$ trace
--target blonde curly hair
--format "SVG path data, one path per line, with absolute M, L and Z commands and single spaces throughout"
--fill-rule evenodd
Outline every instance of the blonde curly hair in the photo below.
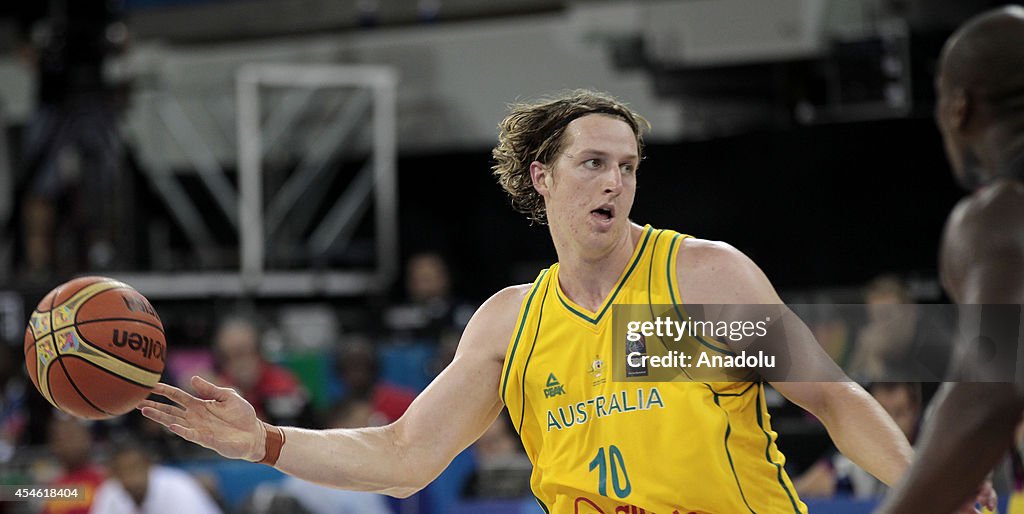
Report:
M 606 94 L 582 89 L 570 91 L 559 96 L 540 100 L 534 103 L 519 103 L 510 105 L 508 114 L 499 125 L 499 140 L 492 152 L 494 163 L 492 170 L 498 182 L 510 197 L 513 208 L 527 215 L 530 220 L 545 225 L 547 221 L 543 197 L 534 188 L 530 172 L 530 165 L 534 160 L 548 165 L 561 149 L 565 128 L 572 121 L 585 115 L 599 113 L 620 118 L 630 126 L 636 136 L 639 158 L 643 159 L 643 134 L 651 128 L 648 121 L 611 96 Z

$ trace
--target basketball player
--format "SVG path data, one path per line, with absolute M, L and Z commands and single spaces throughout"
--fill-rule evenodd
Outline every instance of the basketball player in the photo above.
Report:
M 963 503 L 1010 447 L 1014 428 L 1020 422 L 1024 401 L 1019 380 L 1015 389 L 1012 367 L 1018 353 L 1020 304 L 1024 304 L 1024 8 L 1006 7 L 984 13 L 966 22 L 947 42 L 943 50 L 936 84 L 938 95 L 937 120 L 955 176 L 972 194 L 958 204 L 948 220 L 941 249 L 941 280 L 950 297 L 960 304 L 990 304 L 985 308 L 994 314 L 981 324 L 981 335 L 991 339 L 998 359 L 970 358 L 977 353 L 968 353 L 953 378 L 956 382 L 936 413 L 922 445 L 920 457 L 897 492 L 884 507 L 883 512 L 948 512 Z
M 200 399 L 162 383 L 154 390 L 177 405 L 143 402 L 142 413 L 181 436 L 229 457 L 267 463 L 291 475 L 332 486 L 408 496 L 431 482 L 457 454 L 479 437 L 506 405 L 533 465 L 532 490 L 545 512 L 613 514 L 617 512 L 806 513 L 788 477 L 769 422 L 761 379 L 715 383 L 636 383 L 611 380 L 608 373 L 613 347 L 611 306 L 627 304 L 781 304 L 781 300 L 759 267 L 730 245 L 634 224 L 629 218 L 636 190 L 646 120 L 613 99 L 584 90 L 554 100 L 516 106 L 502 123 L 494 173 L 519 210 L 548 226 L 560 262 L 541 272 L 533 284 L 505 288 L 484 303 L 469 322 L 454 360 L 396 422 L 381 428 L 320 431 L 276 427 L 257 420 L 252 407 L 231 390 L 194 378 L 192 383 Z M 840 450 L 886 484 L 895 484 L 909 464 L 911 450 L 904 435 L 870 395 L 844 375 L 811 336 L 796 337 L 788 349 L 797 370 L 814 370 L 835 382 L 775 382 L 778 391 L 822 420 Z M 707 341 L 708 347 L 727 355 L 737 349 Z M 811 333 L 797 319 L 799 334 Z

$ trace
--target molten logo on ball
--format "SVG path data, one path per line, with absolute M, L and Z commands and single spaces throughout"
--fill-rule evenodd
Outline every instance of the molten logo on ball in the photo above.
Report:
M 134 351 L 141 351 L 142 355 L 147 358 L 155 357 L 164 362 L 163 344 L 158 340 L 147 337 L 134 332 L 122 331 L 118 329 L 113 329 L 112 342 L 115 346 L 122 347 L 127 346 Z

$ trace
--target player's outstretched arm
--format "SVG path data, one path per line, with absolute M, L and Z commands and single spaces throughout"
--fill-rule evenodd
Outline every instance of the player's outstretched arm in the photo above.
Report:
M 988 353 L 995 359 L 983 359 L 981 352 L 966 352 L 958 362 L 951 378 L 956 381 L 941 403 L 925 432 L 918 457 L 906 479 L 880 510 L 885 513 L 920 512 L 946 512 L 970 498 L 979 484 L 1011 446 L 1013 434 L 1024 409 L 1024 399 L 1014 385 L 1000 357 L 1024 351 L 1019 345 L 1019 306 L 1024 303 L 1024 241 L 1020 236 L 1023 229 L 1015 220 L 1024 220 L 1024 209 L 1019 194 L 1006 194 L 984 202 L 965 200 L 953 211 L 947 225 L 941 252 L 944 284 L 951 296 L 968 309 L 986 309 L 985 303 L 994 311 L 979 324 L 980 334 L 995 343 Z
M 766 310 L 776 309 L 780 315 L 768 329 L 768 334 L 752 344 L 761 346 L 741 349 L 760 349 L 784 362 L 785 369 L 760 370 L 780 393 L 821 420 L 839 450 L 858 465 L 886 484 L 895 484 L 909 465 L 912 451 L 906 438 L 883 408 L 860 386 L 848 378 L 823 349 L 803 322 L 786 308 L 763 271 L 744 254 L 724 243 L 699 240 L 687 240 L 680 252 L 678 271 L 684 304 L 732 304 L 732 314 L 722 314 L 732 320 L 752 320 L 762 316 Z
M 285 441 L 275 467 L 299 478 L 335 487 L 376 492 L 403 497 L 413 494 L 437 477 L 456 455 L 479 437 L 493 421 L 502 407 L 498 392 L 502 361 L 526 288 L 520 286 L 503 290 L 484 303 L 467 326 L 454 360 L 412 404 L 402 418 L 388 426 L 357 429 L 309 430 L 289 427 L 282 429 Z M 276 430 L 258 420 L 252 407 L 231 389 L 217 387 L 195 377 L 193 383 L 200 397 L 196 398 L 176 388 L 160 384 L 155 391 L 171 400 L 174 406 L 147 401 L 141 405 L 143 415 L 160 423 L 181 437 L 216 451 L 226 457 L 258 461 L 264 458 L 267 429 Z
M 923 437 L 918 458 L 905 479 L 884 504 L 878 513 L 931 512 L 951 512 L 978 494 L 979 485 L 1011 446 L 1016 417 L 1006 416 L 1008 412 L 1020 411 L 1021 405 L 1012 384 L 984 383 L 955 383 L 938 408 Z M 994 494 L 990 490 L 982 492 L 991 500 L 985 502 L 991 508 L 995 501 Z

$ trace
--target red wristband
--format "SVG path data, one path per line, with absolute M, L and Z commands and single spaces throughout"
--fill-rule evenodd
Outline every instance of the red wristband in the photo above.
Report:
M 268 424 L 264 422 L 262 422 L 266 430 L 265 449 L 265 455 L 258 463 L 274 466 L 279 458 L 281 450 L 285 441 L 285 436 L 283 430 L 279 427 Z

